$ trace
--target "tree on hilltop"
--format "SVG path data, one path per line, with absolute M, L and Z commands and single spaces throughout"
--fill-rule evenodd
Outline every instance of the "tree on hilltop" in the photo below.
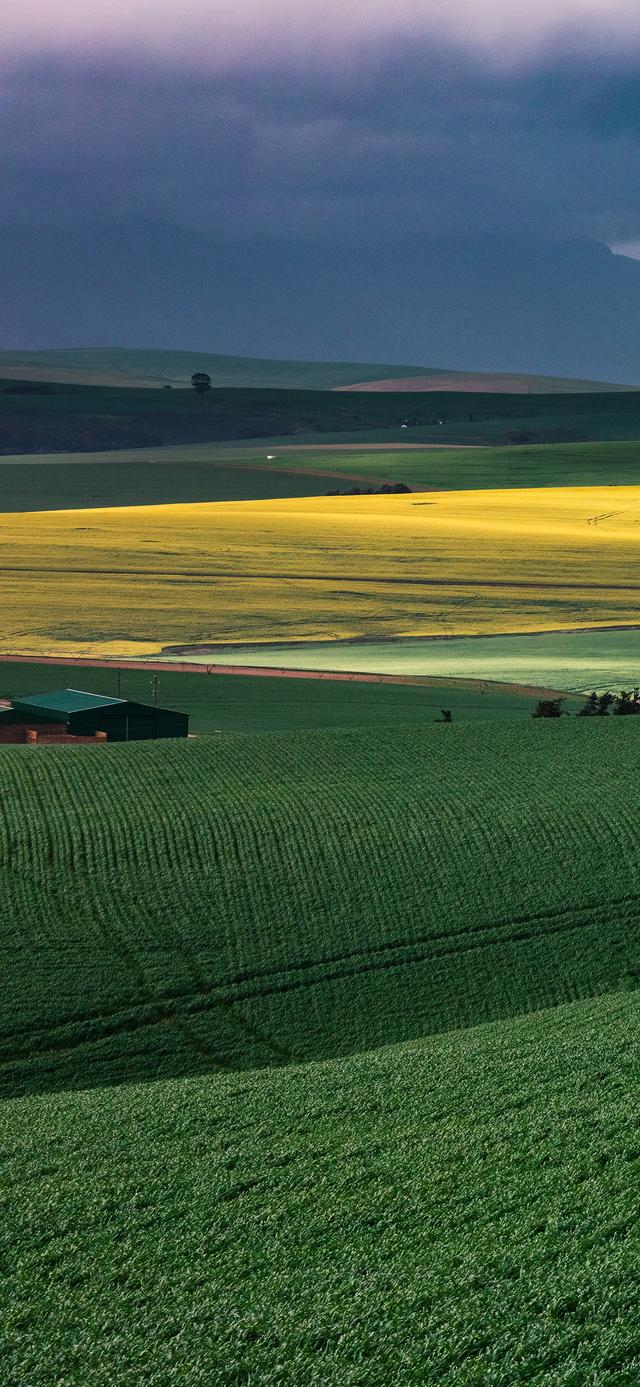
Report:
M 191 377 L 191 383 L 195 392 L 199 394 L 209 391 L 212 387 L 212 383 L 210 375 L 204 372 L 196 372 Z

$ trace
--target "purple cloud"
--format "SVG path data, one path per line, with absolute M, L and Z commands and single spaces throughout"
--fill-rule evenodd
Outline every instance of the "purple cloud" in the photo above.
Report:
M 181 4 L 158 5 L 156 0 L 104 0 L 92 5 L 83 0 L 33 0 L 29 6 L 4 6 L 0 15 L 0 41 L 6 55 L 82 52 L 89 55 L 143 51 L 151 58 L 184 62 L 203 70 L 224 71 L 246 60 L 261 65 L 283 56 L 312 65 L 324 61 L 358 63 L 375 48 L 401 38 L 440 38 L 502 62 L 525 60 L 549 44 L 561 44 L 563 51 L 596 47 L 598 51 L 614 52 L 640 42 L 640 12 L 636 0 L 583 0 L 532 0 L 525 6 L 509 0 L 348 0 L 244 0 L 234 7 L 225 0 L 181 0 Z

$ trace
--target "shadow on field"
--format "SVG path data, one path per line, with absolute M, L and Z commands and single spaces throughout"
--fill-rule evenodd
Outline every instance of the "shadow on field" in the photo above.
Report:
M 640 985 L 640 975 L 622 967 L 616 976 L 595 971 L 579 980 L 570 968 L 555 976 L 553 988 L 539 994 L 534 1004 L 524 991 L 534 959 L 525 939 L 523 947 L 503 956 L 504 969 L 496 968 L 501 988 L 492 988 L 487 973 L 476 955 L 477 979 L 466 995 L 441 996 L 436 1012 L 430 1004 L 439 971 L 432 957 L 369 962 L 354 971 L 301 983 L 296 997 L 288 986 L 262 995 L 263 1009 L 251 1009 L 254 999 L 212 1000 L 210 996 L 193 994 L 111 1013 L 103 1012 L 72 1022 L 4 1036 L 0 1051 L 0 1099 L 209 1074 L 231 1073 L 327 1059 L 450 1030 L 458 1030 L 614 991 L 633 990 Z M 280 1041 L 286 1035 L 291 1049 Z

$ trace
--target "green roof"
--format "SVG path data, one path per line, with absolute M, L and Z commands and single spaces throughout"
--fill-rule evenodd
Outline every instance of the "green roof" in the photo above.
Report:
M 38 711 L 55 712 L 61 714 L 67 714 L 98 709 L 123 704 L 126 700 L 109 697 L 73 689 L 64 689 L 56 691 L 27 696 L 19 699 L 13 698 L 13 704 L 14 708 Z

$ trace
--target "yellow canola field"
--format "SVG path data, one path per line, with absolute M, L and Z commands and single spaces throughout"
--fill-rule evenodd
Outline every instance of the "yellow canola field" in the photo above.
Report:
M 301 499 L 276 501 L 177 505 L 0 515 L 0 652 L 63 654 L 153 653 L 172 645 L 521 632 L 637 624 L 640 592 L 640 487 L 591 487 Z

